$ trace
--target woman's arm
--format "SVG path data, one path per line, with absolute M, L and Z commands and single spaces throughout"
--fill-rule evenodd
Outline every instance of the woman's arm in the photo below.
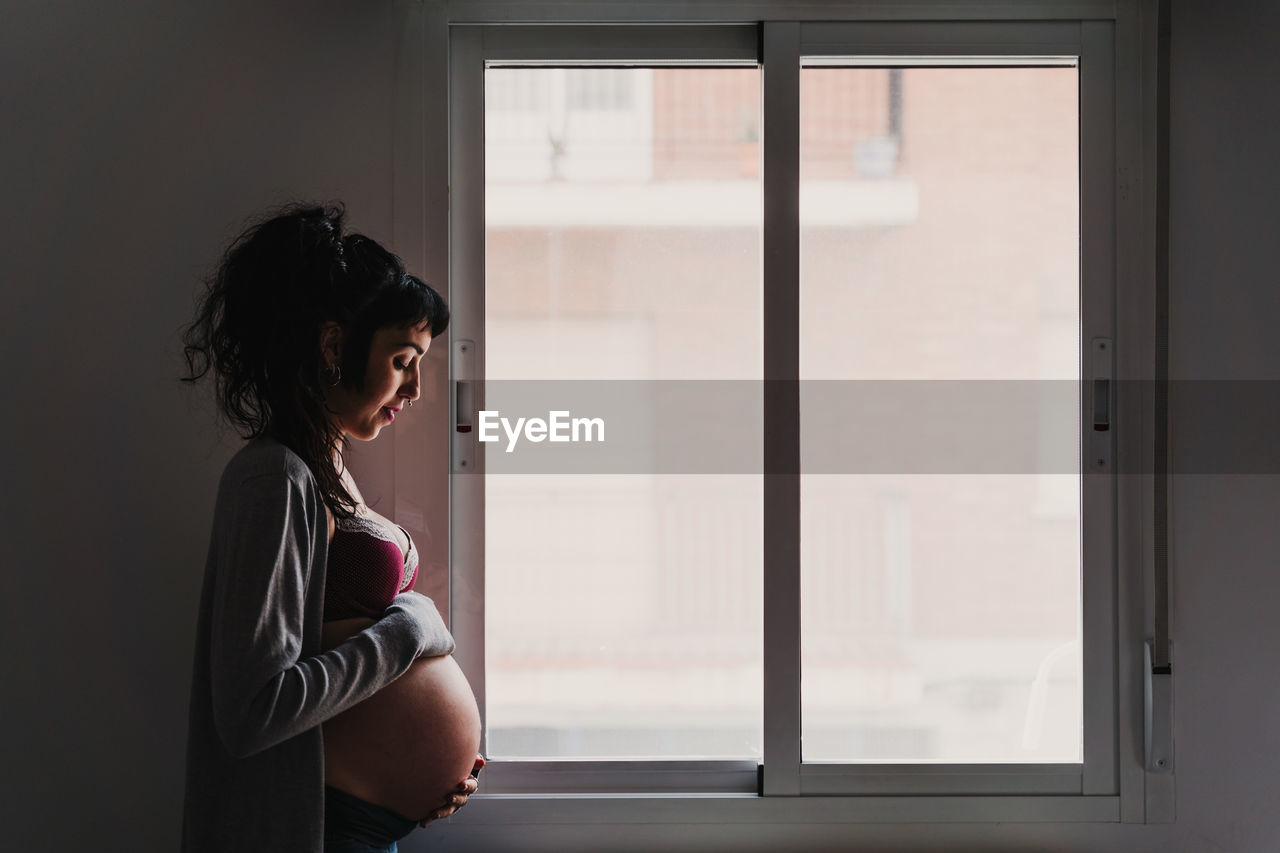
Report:
M 307 483 L 283 470 L 222 484 L 215 515 L 216 581 L 212 606 L 211 681 L 215 726 L 230 753 L 240 758 L 251 755 L 308 729 L 358 703 L 403 673 L 416 658 L 450 653 L 455 645 L 431 599 L 416 593 L 400 594 L 377 622 L 330 650 L 307 658 L 301 658 L 308 584 L 323 582 L 310 572 L 323 513 Z

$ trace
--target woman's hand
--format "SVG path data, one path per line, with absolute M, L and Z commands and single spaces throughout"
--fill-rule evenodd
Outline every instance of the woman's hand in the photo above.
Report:
M 473 769 L 472 775 L 463 780 L 449 797 L 445 804 L 427 817 L 420 821 L 420 827 L 425 827 L 432 821 L 449 817 L 464 805 L 465 805 L 470 795 L 478 789 L 477 775 L 486 762 L 483 757 L 477 756 Z

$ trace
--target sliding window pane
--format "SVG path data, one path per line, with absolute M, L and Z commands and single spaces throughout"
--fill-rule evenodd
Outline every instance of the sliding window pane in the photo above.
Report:
M 491 68 L 486 71 L 485 381 L 488 409 L 499 399 L 545 400 L 548 408 L 572 410 L 569 398 L 589 407 L 597 390 L 658 400 L 670 382 L 720 388 L 758 385 L 762 361 L 760 253 L 759 74 L 756 68 Z M 762 726 L 761 543 L 762 485 L 757 458 L 731 473 L 648 467 L 642 459 L 605 471 L 516 471 L 502 444 L 485 444 L 485 582 L 487 750 L 494 758 L 758 758 Z M 655 407 L 641 412 L 658 427 L 675 422 L 680 412 Z
M 1080 324 L 1077 93 L 1077 68 L 1067 67 L 804 67 L 801 74 L 802 723 L 804 761 L 868 762 L 1079 762 L 1082 739 L 1079 411 Z

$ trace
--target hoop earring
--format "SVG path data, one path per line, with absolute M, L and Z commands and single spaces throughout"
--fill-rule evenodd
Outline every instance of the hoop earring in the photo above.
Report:
M 332 381 L 327 382 L 325 387 L 330 388 L 336 387 L 341 382 L 341 371 L 340 366 L 334 365 L 328 367 L 325 372 L 325 377 L 332 377 Z

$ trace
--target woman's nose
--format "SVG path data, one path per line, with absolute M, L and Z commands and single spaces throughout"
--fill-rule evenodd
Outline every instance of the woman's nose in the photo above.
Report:
M 406 399 L 412 401 L 418 399 L 420 392 L 420 373 L 416 369 L 401 387 L 400 395 Z

